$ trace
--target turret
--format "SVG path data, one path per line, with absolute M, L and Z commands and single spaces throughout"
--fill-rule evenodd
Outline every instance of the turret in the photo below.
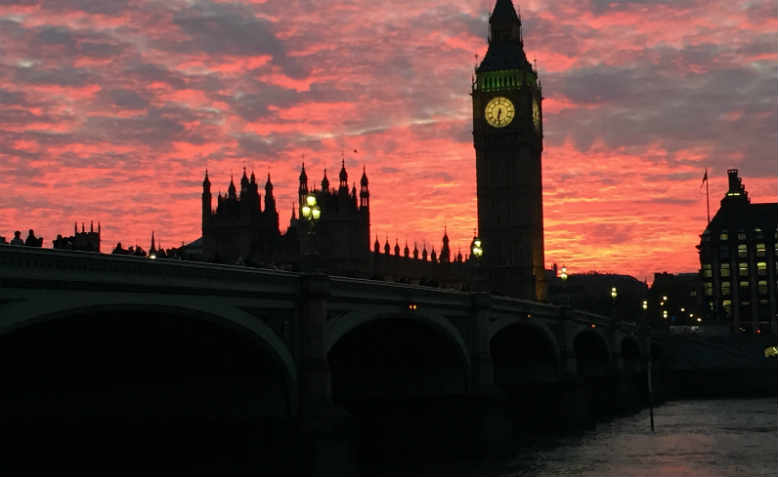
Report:
M 206 233 L 206 229 L 212 213 L 212 200 L 210 188 L 211 184 L 208 176 L 208 172 L 206 168 L 203 184 L 202 203 L 202 223 L 201 221 L 202 229 L 202 236 L 205 237 Z
M 451 258 L 451 254 L 449 244 L 449 239 L 447 235 L 447 231 L 444 227 L 444 235 L 442 241 L 443 243 L 440 254 L 440 263 L 449 263 Z
M 241 189 L 240 193 L 241 199 L 245 197 L 249 191 L 249 180 L 246 173 L 246 169 L 244 166 L 241 181 Z
M 410 252 L 407 241 L 405 243 L 404 252 L 404 256 L 405 258 L 409 258 Z
M 347 183 L 348 179 L 348 175 L 345 166 L 345 161 L 346 160 L 342 159 L 342 165 L 341 169 L 339 173 L 339 193 L 344 195 L 348 195 L 348 187 Z
M 366 175 L 366 170 L 363 165 L 363 173 L 360 182 L 360 208 L 369 208 L 369 200 L 368 179 Z
M 400 256 L 400 248 L 397 238 L 395 243 L 394 250 L 394 255 L 396 256 Z
M 378 239 L 377 236 L 376 236 L 374 244 L 374 252 L 375 254 L 379 254 L 380 252 L 380 244 Z
M 299 204 L 303 204 L 306 196 L 308 195 L 308 185 L 307 180 L 308 180 L 304 165 L 303 161 L 299 178 L 299 187 L 298 191 L 299 199 Z
M 323 178 L 321 182 L 321 188 L 322 192 L 326 193 L 329 192 L 329 181 L 327 177 L 327 172 L 325 167 Z
M 727 171 L 728 175 L 728 183 L 729 187 L 727 192 L 721 202 L 722 206 L 723 206 L 725 202 L 737 202 L 750 203 L 750 200 L 741 179 L 738 175 L 738 169 L 730 169 Z
M 237 199 L 236 188 L 235 186 L 233 177 L 231 175 L 231 179 L 230 184 L 228 188 L 228 198 L 233 200 Z

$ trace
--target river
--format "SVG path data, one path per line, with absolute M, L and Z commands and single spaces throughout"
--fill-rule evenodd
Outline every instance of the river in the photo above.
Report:
M 510 458 L 478 464 L 462 462 L 425 466 L 414 471 L 428 475 L 468 475 L 486 477 L 559 476 L 738 476 L 758 477 L 778 475 L 778 409 L 775 397 L 752 399 L 685 400 L 668 402 L 655 409 L 655 432 L 651 432 L 648 410 L 598 423 L 596 428 L 573 435 L 535 437 L 516 449 Z
M 528 444 L 499 472 L 487 471 L 485 475 L 496 475 L 515 477 L 529 475 L 635 476 L 775 476 L 778 472 L 778 417 L 775 397 L 755 399 L 690 400 L 669 402 L 655 409 L 655 433 L 650 431 L 648 410 L 599 424 L 594 429 L 575 436 L 566 436 Z

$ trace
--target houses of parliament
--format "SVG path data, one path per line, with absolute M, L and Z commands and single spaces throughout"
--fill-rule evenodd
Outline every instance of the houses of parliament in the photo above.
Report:
M 478 217 L 478 239 L 483 243 L 483 257 L 452 256 L 447 233 L 443 235 L 439 250 L 411 250 L 407 244 L 370 242 L 370 194 L 367 174 L 363 168 L 358 191 L 355 183 L 350 189 L 345 163 L 341 164 L 337 185 L 331 185 L 325 171 L 318 187 L 310 184 L 304 163 L 300 171 L 298 189 L 299 201 L 285 234 L 280 232 L 277 206 L 270 175 L 265 180 L 263 198 L 255 174 L 243 171 L 239 190 L 232 179 L 226 195 L 218 194 L 214 208 L 210 179 L 206 170 L 202 194 L 202 239 L 197 241 L 198 253 L 208 260 L 230 263 L 298 267 L 308 246 L 313 242 L 321 269 L 335 274 L 465 288 L 479 281 L 487 291 L 509 296 L 541 300 L 546 299 L 543 234 L 541 159 L 543 134 L 541 84 L 524 51 L 521 22 L 511 0 L 498 0 L 489 18 L 489 49 L 477 69 L 472 83 L 473 133 L 476 162 Z M 307 195 L 314 195 L 322 213 L 314 225 L 302 216 Z

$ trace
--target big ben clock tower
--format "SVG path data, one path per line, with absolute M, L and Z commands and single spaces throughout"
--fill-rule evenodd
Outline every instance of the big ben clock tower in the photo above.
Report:
M 475 80 L 472 86 L 474 147 L 476 151 L 478 226 L 484 249 L 483 265 L 492 289 L 506 295 L 543 301 L 546 297 L 544 254 L 541 163 L 542 145 L 542 95 L 537 73 L 527 59 L 523 47 L 520 19 L 515 10 L 511 0 L 498 0 L 489 19 L 490 31 L 488 50 L 481 64 L 477 67 Z

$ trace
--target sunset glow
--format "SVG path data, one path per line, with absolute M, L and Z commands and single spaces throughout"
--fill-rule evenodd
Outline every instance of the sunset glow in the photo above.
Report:
M 311 185 L 318 184 L 326 167 L 332 181 L 344 154 L 350 182 L 357 182 L 364 166 L 371 184 L 371 239 L 439 247 L 446 226 L 454 252 L 468 253 L 476 224 L 475 168 L 470 91 L 474 63 L 485 54 L 490 0 L 299 1 L 295 0 L 19 0 L 0 2 L 0 186 L 0 234 L 10 240 L 14 230 L 34 229 L 48 248 L 57 234 L 72 234 L 73 222 L 102 222 L 102 252 L 109 252 L 117 242 L 148 247 L 152 229 L 164 248 L 199 238 L 201 182 L 207 166 L 215 195 L 245 168 L 261 177 L 271 173 L 283 231 L 287 226 L 297 193 L 297 179 L 303 156 Z M 546 266 L 566 264 L 568 274 L 596 270 L 651 279 L 654 271 L 687 272 L 699 269 L 696 245 L 707 221 L 702 172 L 709 171 L 712 214 L 727 189 L 726 169 L 737 167 L 753 203 L 778 200 L 777 29 L 776 2 L 717 0 L 528 0 L 520 2 L 526 55 L 536 59 L 543 87 L 543 171 Z

